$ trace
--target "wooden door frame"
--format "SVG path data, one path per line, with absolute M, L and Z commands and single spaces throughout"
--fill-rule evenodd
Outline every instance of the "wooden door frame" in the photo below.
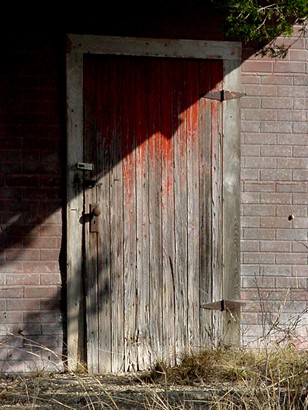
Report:
M 83 210 L 83 193 L 77 180 L 82 177 L 82 171 L 77 169 L 76 164 L 83 161 L 83 62 L 84 54 L 119 55 L 153 57 L 209 59 L 223 61 L 223 89 L 240 92 L 241 42 L 191 40 L 187 39 L 161 39 L 71 34 L 67 36 L 66 68 L 67 116 L 67 271 L 67 362 L 69 370 L 75 370 L 80 360 L 79 352 L 83 344 L 83 317 L 82 306 L 83 302 L 82 273 L 82 226 L 79 221 Z M 223 219 L 222 233 L 223 255 L 223 285 L 222 298 L 230 300 L 238 299 L 240 286 L 240 150 L 240 108 L 238 99 L 223 100 L 223 135 L 222 154 L 223 162 L 222 166 L 223 178 L 223 207 L 222 211 Z M 234 339 L 234 334 L 229 336 Z

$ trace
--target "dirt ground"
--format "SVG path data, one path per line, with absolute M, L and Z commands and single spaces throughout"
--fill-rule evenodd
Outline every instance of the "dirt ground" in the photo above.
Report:
M 139 410 L 155 409 L 159 410 L 174 409 L 207 409 L 209 400 L 214 391 L 213 387 L 197 385 L 185 386 L 175 386 L 147 383 L 143 381 L 145 374 L 108 374 L 96 376 L 88 375 L 58 374 L 8 377 L 0 379 L 0 409 L 51 409 L 55 410 L 62 409 L 130 409 Z
M 209 385 L 202 384 L 176 385 L 166 384 L 162 382 L 156 384 L 147 382 L 145 373 L 133 374 L 129 373 L 121 374 L 88 375 L 84 374 L 56 373 L 58 374 L 48 374 L 7 377 L 0 378 L 0 409 L 30 410 L 31 409 L 51 410 L 69 409 L 73 410 L 84 409 L 97 410 L 101 409 L 118 410 L 232 410 L 247 409 L 252 410 L 261 409 L 300 410 L 308 410 L 308 397 L 305 391 L 303 397 L 291 403 L 289 391 L 283 392 L 280 388 L 279 395 L 279 401 L 268 399 L 273 405 L 265 405 L 264 399 L 269 392 L 266 388 L 263 393 L 261 387 L 258 391 L 248 386 L 238 385 L 227 382 Z M 278 393 L 273 390 L 274 396 Z

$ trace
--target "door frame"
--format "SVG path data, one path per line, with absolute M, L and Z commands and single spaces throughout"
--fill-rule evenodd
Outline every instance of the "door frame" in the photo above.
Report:
M 185 58 L 223 60 L 223 89 L 240 94 L 241 43 L 228 41 L 212 41 L 181 39 L 161 39 L 109 36 L 68 34 L 67 38 L 66 57 L 67 132 L 67 207 L 66 211 L 67 247 L 67 362 L 68 370 L 76 370 L 83 358 L 81 353 L 84 347 L 83 309 L 82 263 L 82 225 L 80 221 L 83 210 L 83 191 L 79 182 L 84 171 L 77 168 L 76 164 L 83 161 L 83 62 L 84 54 L 117 55 L 170 58 Z M 222 150 L 223 196 L 222 201 L 223 205 L 222 214 L 223 280 L 222 299 L 229 300 L 239 299 L 240 285 L 240 110 L 239 98 L 223 100 L 223 120 L 222 129 L 223 137 Z M 228 330 L 230 340 L 239 338 L 239 324 Z M 225 312 L 227 323 L 234 319 Z

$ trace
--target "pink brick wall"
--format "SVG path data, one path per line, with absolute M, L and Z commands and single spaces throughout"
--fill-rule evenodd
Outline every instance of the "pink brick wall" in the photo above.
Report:
M 0 76 L 0 206 L 0 372 L 24 372 L 57 367 L 63 346 L 63 324 L 60 299 L 62 291 L 61 267 L 62 225 L 62 204 L 65 186 L 63 177 L 65 164 L 65 105 L 65 87 L 63 79 L 64 68 L 62 39 L 57 37 L 50 39 L 43 36 L 21 37 L 9 40 L 6 36 L 6 48 L 1 53 Z M 40 344 L 46 346 L 50 351 L 39 348 Z
M 307 209 L 308 201 L 307 188 L 308 164 L 308 37 L 300 39 L 293 44 L 285 59 L 274 59 L 250 56 L 251 50 L 244 49 L 244 61 L 242 65 L 242 88 L 246 95 L 242 100 L 241 122 L 242 134 L 242 221 L 241 257 L 242 261 L 242 298 L 246 303 L 242 310 L 243 343 L 253 342 L 270 330 L 273 337 L 279 340 L 288 332 L 308 339 L 306 329 L 308 322 L 306 311 L 308 304 L 308 268 L 307 264 L 308 252 L 307 230 L 308 226 Z M 295 330 L 290 328 L 300 318 Z M 295 36 L 286 42 L 294 42 Z

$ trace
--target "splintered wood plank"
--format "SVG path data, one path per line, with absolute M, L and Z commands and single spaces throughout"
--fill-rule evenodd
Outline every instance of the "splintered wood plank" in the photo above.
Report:
M 175 250 L 174 241 L 175 241 L 174 224 L 174 164 L 172 111 L 172 91 L 173 87 L 170 66 L 168 61 L 162 61 L 162 68 L 162 131 L 162 178 L 162 247 L 163 269 L 163 324 L 164 328 L 163 341 L 165 358 L 170 364 L 174 364 L 175 354 L 175 342 L 174 338 L 175 332 Z
M 137 360 L 136 329 L 137 302 L 136 299 L 136 273 L 137 243 L 136 222 L 137 218 L 136 201 L 136 171 L 137 167 L 136 156 L 136 151 L 135 96 L 135 69 L 130 65 L 128 61 L 123 62 L 123 84 L 125 84 L 124 91 L 122 95 L 123 111 L 123 123 L 122 127 L 123 155 L 123 214 L 124 236 L 123 240 L 124 252 L 124 333 L 125 355 L 125 371 L 135 371 Z
M 149 264 L 150 276 L 149 280 L 150 296 L 150 306 L 149 304 L 151 322 L 148 336 L 151 352 L 151 365 L 154 365 L 157 361 L 161 361 L 163 356 L 162 351 L 162 332 L 163 324 L 162 319 L 163 313 L 162 306 L 163 284 L 162 249 L 161 220 L 162 222 L 161 193 L 161 179 L 162 175 L 161 162 L 161 131 L 162 127 L 161 120 L 161 110 L 162 100 L 160 92 L 161 86 L 161 64 L 157 62 L 152 62 L 150 66 L 151 78 L 149 86 L 149 138 L 148 143 L 149 159 L 149 235 Z
M 97 254 L 97 246 L 98 234 L 90 232 L 91 215 L 90 205 L 97 203 L 96 188 L 89 188 L 85 187 L 85 206 L 83 218 L 83 226 L 85 241 L 85 253 L 86 257 L 84 274 L 86 307 L 86 326 L 87 354 L 88 368 L 90 372 L 99 372 L 99 341 L 98 337 L 99 329 L 99 324 L 98 320 L 99 316 L 98 285 Z M 92 120 L 96 113 L 96 94 L 95 90 L 96 78 L 96 66 L 85 58 L 84 67 L 84 158 L 84 162 L 95 163 L 94 171 L 83 171 L 85 180 L 96 176 L 97 169 L 96 156 L 96 148 L 97 144 L 96 137 L 96 129 Z
M 111 166 L 110 157 L 111 138 L 109 132 L 109 83 L 110 67 L 105 59 L 100 62 L 97 73 L 97 113 L 96 117 L 98 140 L 97 151 L 98 161 L 97 165 L 100 173 L 97 185 L 97 191 L 98 201 L 101 207 L 100 224 L 98 239 L 98 253 L 97 260 L 99 273 L 98 277 L 99 317 L 99 331 L 97 336 L 99 341 L 99 372 L 108 372 L 112 370 L 111 361 L 111 353 L 112 349 L 111 332 L 111 261 L 110 257 L 111 253 L 110 247 L 111 243 L 110 216 L 110 192 L 109 188 L 110 180 L 110 170 Z
M 109 94 L 110 116 L 111 158 L 110 181 L 110 223 L 112 231 L 110 238 L 111 264 L 111 291 L 112 317 L 111 321 L 112 327 L 112 371 L 116 372 L 124 370 L 124 329 L 123 325 L 124 321 L 123 306 L 124 295 L 123 282 L 123 219 L 122 159 L 121 122 L 121 112 L 119 109 L 121 102 L 121 93 L 118 92 L 121 90 L 121 78 L 119 66 L 116 61 L 110 61 L 110 96 Z
M 175 327 L 175 343 L 176 357 L 179 357 L 187 343 L 187 244 L 187 205 L 188 201 L 187 194 L 187 151 L 186 142 L 187 138 L 186 131 L 187 126 L 186 109 L 187 100 L 186 97 L 188 82 L 186 70 L 186 61 L 179 63 L 170 64 L 172 69 L 173 79 L 173 95 L 174 101 L 173 124 L 174 156 L 174 216 L 175 238 L 174 284 L 175 321 L 177 325 Z
M 187 326 L 188 338 L 186 343 L 190 350 L 189 353 L 196 352 L 200 345 L 199 325 L 200 319 L 200 302 L 199 298 L 200 276 L 200 211 L 199 206 L 200 200 L 199 195 L 200 181 L 199 138 L 200 138 L 198 125 L 199 109 L 198 103 L 200 94 L 199 83 L 199 65 L 195 62 L 191 61 L 187 63 L 187 76 L 189 80 L 187 90 L 187 107 L 186 113 L 187 163 L 187 195 L 188 199 L 187 220 L 187 241 L 188 245 L 187 266 L 187 320 L 188 318 Z
M 148 193 L 149 189 L 148 172 L 148 136 L 147 125 L 148 115 L 147 110 L 148 106 L 147 102 L 148 94 L 147 84 L 150 79 L 148 71 L 148 63 L 142 59 L 136 62 L 136 75 L 135 84 L 136 106 L 136 159 L 137 163 L 136 180 L 137 226 L 137 268 L 136 277 L 137 285 L 136 294 L 137 312 L 135 342 L 138 347 L 138 354 L 136 370 L 145 369 L 149 366 L 149 353 L 148 348 L 149 326 L 150 321 L 149 314 L 149 212 Z

